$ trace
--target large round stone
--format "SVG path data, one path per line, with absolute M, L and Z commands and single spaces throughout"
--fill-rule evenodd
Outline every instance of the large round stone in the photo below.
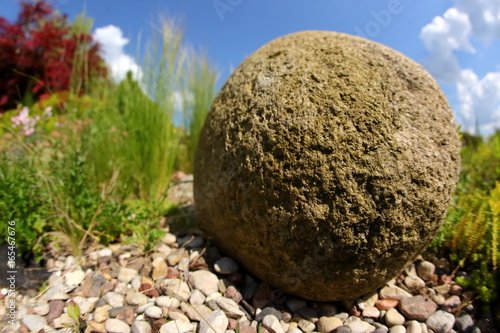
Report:
M 441 223 L 455 185 L 459 170 L 459 140 L 451 109 L 436 82 L 420 65 L 394 50 L 361 38 L 333 32 L 305 31 L 278 38 L 253 53 L 236 69 L 217 96 L 201 133 L 195 164 L 194 196 L 200 222 L 219 247 L 252 273 L 278 289 L 313 300 L 326 301 L 352 298 L 374 290 L 396 275 L 427 246 Z

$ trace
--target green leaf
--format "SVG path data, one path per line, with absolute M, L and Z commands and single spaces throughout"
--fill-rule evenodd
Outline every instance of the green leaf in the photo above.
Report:
M 78 321 L 80 317 L 81 312 L 79 306 L 73 301 L 71 301 L 67 306 L 67 313 L 70 317 L 76 321 Z

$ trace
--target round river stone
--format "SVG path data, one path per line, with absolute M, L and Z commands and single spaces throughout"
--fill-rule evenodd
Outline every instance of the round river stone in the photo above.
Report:
M 446 98 L 430 74 L 418 64 L 393 49 L 355 36 L 325 31 L 305 31 L 284 36 L 265 45 L 248 57 L 232 74 L 214 101 L 201 133 L 195 161 L 194 196 L 200 223 L 220 248 L 245 268 L 276 288 L 311 300 L 328 301 L 353 298 L 374 290 L 396 275 L 425 248 L 441 224 L 457 180 L 460 165 L 458 131 Z

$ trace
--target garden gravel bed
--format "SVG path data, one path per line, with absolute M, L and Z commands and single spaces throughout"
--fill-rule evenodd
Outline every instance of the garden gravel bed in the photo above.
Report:
M 446 260 L 437 260 L 433 263 L 419 258 L 400 275 L 377 291 L 359 298 L 342 302 L 324 303 L 310 301 L 285 294 L 260 281 L 243 270 L 230 257 L 224 256 L 208 243 L 199 230 L 190 233 L 166 234 L 154 250 L 144 253 L 135 245 L 115 244 L 92 251 L 85 256 L 85 262 L 80 265 L 73 256 L 63 256 L 49 260 L 46 267 L 52 272 L 44 293 L 18 293 L 17 319 L 14 325 L 9 325 L 6 304 L 0 306 L 2 332 L 68 332 L 72 331 L 95 332 L 201 332 L 234 332 L 255 333 L 259 331 L 272 333 L 329 332 L 482 332 L 494 332 L 493 324 L 486 318 L 476 321 L 476 307 L 470 300 L 473 296 L 456 284 L 450 276 L 450 268 Z M 81 313 L 79 322 L 70 317 L 67 311 L 71 301 L 78 305 Z
M 399 275 L 378 290 L 356 299 L 326 303 L 311 301 L 286 294 L 259 280 L 244 270 L 230 257 L 219 252 L 201 230 L 192 229 L 176 232 L 166 229 L 167 233 L 151 251 L 144 251 L 143 247 L 125 242 L 89 249 L 80 262 L 72 255 L 62 255 L 46 260 L 46 267 L 50 275 L 41 292 L 33 290 L 17 290 L 15 320 L 11 321 L 7 288 L 0 295 L 0 332 L 124 332 L 147 333 L 153 332 L 172 333 L 195 332 L 240 333 L 363 332 L 437 332 L 497 332 L 491 316 L 482 314 L 472 292 L 462 288 L 454 281 L 454 277 L 468 274 L 454 269 L 445 259 L 419 257 Z M 169 193 L 184 202 L 192 200 L 191 187 L 184 181 Z M 79 311 L 79 317 L 74 315 L 75 303 Z

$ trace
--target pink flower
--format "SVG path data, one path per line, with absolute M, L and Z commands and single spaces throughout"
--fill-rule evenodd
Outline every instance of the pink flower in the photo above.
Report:
M 15 129 L 18 126 L 27 124 L 29 121 L 29 108 L 25 106 L 26 107 L 23 107 L 18 115 L 11 118 L 12 125 Z
M 26 107 L 23 107 L 18 115 L 11 118 L 12 126 L 14 128 L 15 128 L 22 125 L 23 129 L 19 133 L 26 136 L 29 136 L 33 134 L 35 130 L 35 126 L 38 121 L 39 121 L 40 117 L 36 116 L 32 118 L 29 117 L 29 108 L 25 106 Z

